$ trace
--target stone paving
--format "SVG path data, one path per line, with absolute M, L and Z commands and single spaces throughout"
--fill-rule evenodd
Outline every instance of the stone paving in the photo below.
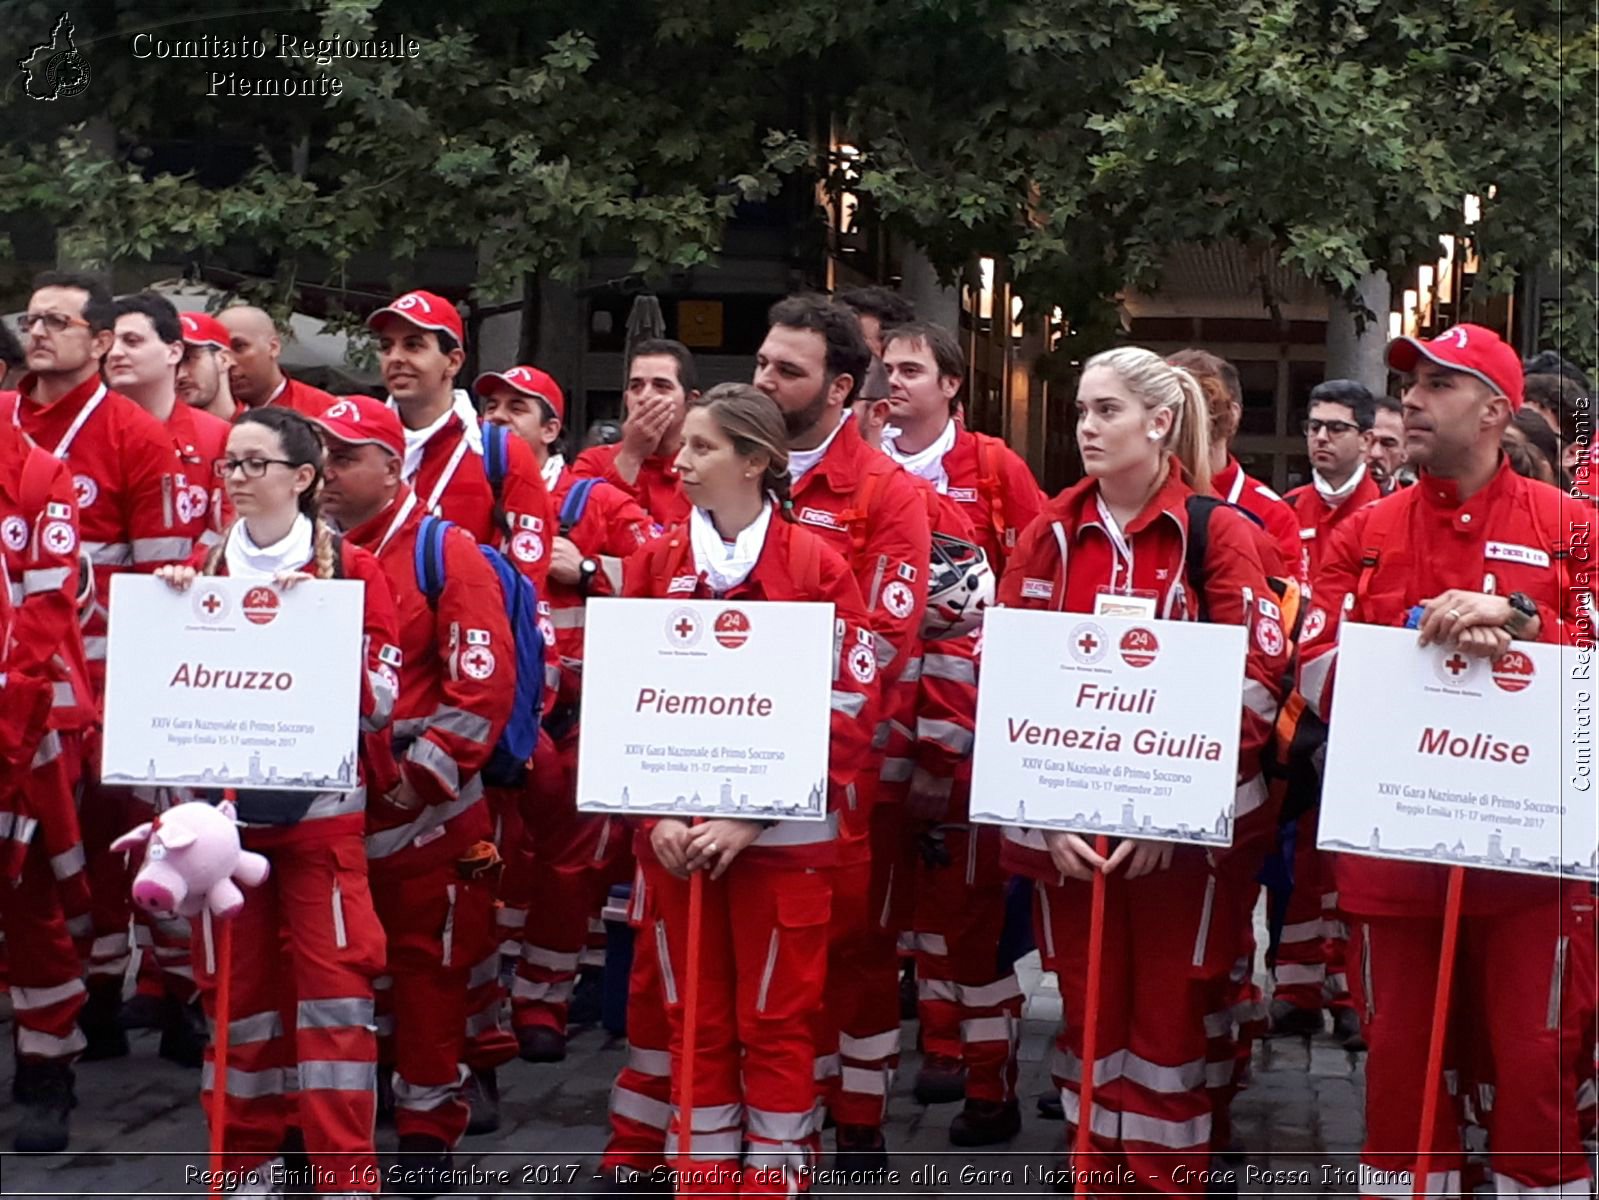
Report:
M 154 1034 L 140 1034 L 128 1060 L 80 1065 L 72 1152 L 52 1158 L 0 1155 L 0 1195 L 103 1196 L 204 1195 L 192 1173 L 204 1167 L 206 1136 L 197 1101 L 197 1075 L 157 1058 Z M 1253 1083 L 1234 1103 L 1234 1127 L 1247 1156 L 1239 1166 L 1238 1194 L 1250 1196 L 1316 1196 L 1354 1194 L 1351 1180 L 1361 1134 L 1362 1062 L 1327 1039 L 1272 1041 L 1257 1047 Z M 1052 1195 L 1039 1181 L 1039 1171 L 1060 1166 L 1064 1143 L 1060 1126 L 1037 1116 L 1032 1102 L 1051 1087 L 1046 1064 L 1061 1005 L 1052 977 L 1039 973 L 1034 957 L 1018 965 L 1028 997 L 1020 1054 L 1025 1127 L 1009 1148 L 998 1152 L 955 1150 L 945 1135 L 958 1106 L 919 1107 L 908 1094 L 917 1065 L 913 1025 L 906 1025 L 906 1046 L 886 1129 L 897 1183 L 869 1189 L 825 1185 L 816 1189 L 823 1195 Z M 584 1194 L 600 1187 L 593 1168 L 605 1140 L 607 1091 L 624 1058 L 625 1046 L 598 1029 L 574 1035 L 566 1062 L 548 1067 L 515 1063 L 501 1071 L 504 1123 L 498 1134 L 468 1140 L 457 1157 L 458 1166 L 509 1174 L 510 1186 L 462 1187 L 463 1196 Z M 14 1114 L 9 1108 L 0 1117 L 0 1145 L 9 1145 Z M 393 1147 L 392 1133 L 381 1131 L 380 1147 Z M 1343 1172 L 1329 1183 L 1327 1171 Z

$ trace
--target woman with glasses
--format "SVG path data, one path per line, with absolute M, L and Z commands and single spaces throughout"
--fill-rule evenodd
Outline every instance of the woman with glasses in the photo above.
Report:
M 1233 814 L 1232 845 L 1223 849 L 1121 837 L 1101 855 L 1091 837 L 1056 829 L 1008 827 L 1004 864 L 1037 880 L 1043 944 L 1057 961 L 1066 1021 L 1058 1036 L 1053 1070 L 1069 1127 L 1079 1122 L 1092 878 L 1105 875 L 1104 935 L 1090 1158 L 1073 1164 L 1102 1182 L 1120 1178 L 1119 1194 L 1188 1194 L 1209 1164 L 1213 1118 L 1206 1086 L 1212 1012 L 1241 948 L 1241 914 L 1254 897 L 1254 879 L 1276 827 L 1261 768 L 1287 661 L 1286 640 L 1250 518 L 1226 506 L 1211 511 L 1202 563 L 1190 565 L 1191 512 L 1211 488 L 1210 430 L 1205 396 L 1194 376 L 1143 348 L 1125 347 L 1099 354 L 1086 363 L 1078 388 L 1076 437 L 1087 477 L 1047 503 L 1011 555 L 997 598 L 1007 606 L 1065 613 L 1140 614 L 1153 619 L 1243 625 L 1248 629 L 1236 793 L 1215 796 L 1216 808 Z
M 234 926 L 225 1166 L 245 1178 L 237 1196 L 279 1195 L 272 1173 L 293 1130 L 302 1136 L 318 1180 L 336 1180 L 327 1190 L 337 1195 L 377 1192 L 380 1183 L 373 1140 L 376 1064 L 372 981 L 384 962 L 384 939 L 368 888 L 364 835 L 366 788 L 389 791 L 395 766 L 379 752 L 363 753 L 357 787 L 345 793 L 239 791 L 237 800 L 243 845 L 269 858 L 272 872 L 262 887 L 250 891 Z M 373 735 L 387 724 L 398 689 L 397 616 L 381 566 L 370 554 L 341 540 L 317 515 L 324 451 L 311 423 L 292 410 L 274 407 L 248 411 L 233 428 L 217 468 L 237 515 L 220 544 L 185 566 L 162 568 L 157 574 L 176 590 L 187 590 L 200 574 L 242 577 L 283 593 L 310 579 L 356 578 L 365 584 L 360 728 Z M 210 946 L 195 955 L 195 972 L 209 1016 L 214 1016 L 216 986 Z M 207 1062 L 202 1091 L 208 1111 L 212 1064 Z

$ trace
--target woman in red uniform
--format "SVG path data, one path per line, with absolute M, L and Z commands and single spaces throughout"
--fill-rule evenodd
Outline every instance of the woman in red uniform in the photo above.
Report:
M 1203 393 L 1191 375 L 1143 349 L 1126 346 L 1090 359 L 1079 383 L 1077 438 L 1087 477 L 1050 501 L 1022 536 L 1003 579 L 998 600 L 1008 606 L 1077 613 L 1144 611 L 1150 618 L 1243 624 L 1249 631 L 1232 846 L 1224 851 L 1123 838 L 1102 859 L 1089 837 L 1057 830 L 1011 828 L 1004 848 L 1007 866 L 1038 879 L 1045 954 L 1057 958 L 1066 1014 L 1053 1065 L 1069 1126 L 1077 1122 L 1091 887 L 1095 872 L 1106 874 L 1105 933 L 1091 1133 L 1094 1154 L 1075 1168 L 1122 1176 L 1116 1192 L 1192 1194 L 1209 1157 L 1211 1111 L 1206 1089 L 1206 1015 L 1236 955 L 1240 922 L 1232 916 L 1253 897 L 1253 881 L 1274 829 L 1259 761 L 1275 715 L 1287 643 L 1249 519 L 1228 507 L 1211 514 L 1201 579 L 1188 576 L 1191 497 L 1209 494 L 1207 413 Z
M 391 775 L 393 761 L 367 763 L 363 756 L 358 787 L 342 793 L 239 791 L 237 801 L 243 846 L 269 858 L 272 872 L 262 886 L 247 893 L 245 907 L 234 921 L 225 1167 L 243 1174 L 237 1195 L 277 1195 L 271 1169 L 292 1129 L 300 1132 L 320 1183 L 332 1194 L 376 1193 L 380 1184 L 373 1136 L 376 1065 L 372 980 L 384 963 L 384 940 L 369 891 L 364 839 L 366 787 L 384 795 L 393 780 L 370 778 L 375 769 Z M 322 474 L 322 445 L 310 422 L 292 410 L 272 406 L 248 411 L 234 424 L 218 467 L 238 517 L 217 545 L 186 566 L 160 568 L 158 575 L 179 591 L 189 588 L 199 574 L 245 577 L 282 592 L 307 579 L 349 578 L 364 583 L 364 667 L 361 680 L 360 730 L 371 735 L 387 725 L 399 686 L 396 612 L 381 566 L 369 553 L 337 538 L 318 517 L 316 497 Z M 209 937 L 205 954 L 195 952 L 195 970 L 208 1016 L 214 1017 L 216 980 Z M 209 1049 L 201 1090 L 208 1106 L 213 1070 Z M 196 942 L 210 932 L 202 924 Z
M 746 384 L 723 384 L 691 402 L 676 463 L 693 509 L 686 524 L 641 550 L 627 563 L 624 592 L 629 597 L 831 602 L 836 611 L 829 774 L 829 817 L 826 821 L 656 820 L 642 827 L 635 847 L 646 874 L 648 912 L 642 932 L 662 947 L 661 984 L 671 1024 L 673 1117 L 666 1152 L 671 1163 L 682 1116 L 676 1105 L 680 1086 L 690 874 L 706 871 L 693 1121 L 693 1172 L 678 1181 L 679 1193 L 790 1194 L 805 1187 L 819 1147 L 814 1110 L 812 1016 L 822 1001 L 830 908 L 829 865 L 835 856 L 838 808 L 848 801 L 857 764 L 865 760 L 879 694 L 875 660 L 859 589 L 843 559 L 787 516 L 788 463 L 783 416 L 773 401 Z

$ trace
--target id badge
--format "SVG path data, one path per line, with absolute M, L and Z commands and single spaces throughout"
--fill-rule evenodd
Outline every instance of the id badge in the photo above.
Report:
M 1157 598 L 1154 593 L 1141 591 L 1123 593 L 1101 588 L 1095 598 L 1094 615 L 1151 619 L 1156 615 Z

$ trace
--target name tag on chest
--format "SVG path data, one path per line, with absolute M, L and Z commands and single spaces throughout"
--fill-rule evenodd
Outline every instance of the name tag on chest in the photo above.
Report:
M 1490 541 L 1486 544 L 1484 554 L 1485 560 L 1510 562 L 1532 567 L 1545 568 L 1550 567 L 1550 555 L 1542 549 L 1516 544 Z
M 1127 594 L 1101 590 L 1095 597 L 1094 615 L 1125 617 L 1144 619 L 1153 619 L 1156 614 L 1157 599 L 1155 595 L 1142 592 Z

